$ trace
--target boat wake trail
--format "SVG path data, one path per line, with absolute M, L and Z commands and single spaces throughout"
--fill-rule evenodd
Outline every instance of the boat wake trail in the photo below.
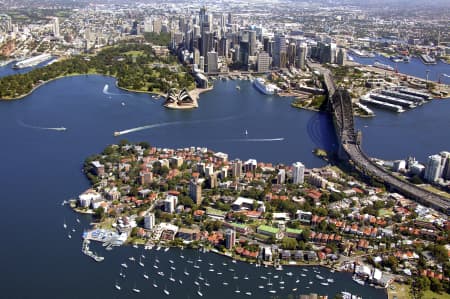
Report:
M 110 96 L 131 96 L 130 94 L 120 93 L 115 93 L 109 92 L 109 86 L 110 85 L 106 84 L 105 85 L 102 92 L 103 92 L 103 94 Z
M 42 127 L 29 125 L 24 123 L 23 121 L 19 120 L 18 122 L 22 127 L 34 129 L 41 130 L 45 130 L 60 131 L 64 131 L 67 129 L 64 127 Z
M 280 137 L 278 138 L 250 138 L 232 139 L 226 139 L 222 141 L 237 142 L 269 142 L 284 141 L 285 138 L 284 137 Z
M 229 117 L 220 118 L 214 119 L 205 120 L 185 121 L 163 122 L 159 123 L 146 125 L 120 131 L 114 133 L 115 136 L 118 136 L 128 134 L 134 132 L 150 129 L 162 127 L 179 125 L 186 124 L 194 124 L 211 122 L 220 121 L 224 121 L 231 120 L 237 118 L 236 116 L 231 116 Z

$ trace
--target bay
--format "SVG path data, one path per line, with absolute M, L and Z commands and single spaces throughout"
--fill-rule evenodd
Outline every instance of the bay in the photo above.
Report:
M 311 152 L 316 146 L 331 150 L 337 145 L 329 115 L 291 108 L 290 99 L 261 95 L 248 81 L 216 81 L 214 90 L 201 95 L 198 109 L 190 111 L 166 110 L 161 105 L 163 101 L 153 99 L 150 95 L 129 93 L 117 89 L 113 78 L 98 76 L 77 76 L 50 82 L 22 100 L 0 102 L 0 129 L 2 163 L 0 169 L 0 202 L 3 211 L 0 223 L 3 227 L 0 251 L 0 293 L 6 298 L 45 298 L 59 296 L 66 298 L 95 298 L 132 296 L 131 289 L 135 283 L 143 292 L 135 297 L 165 297 L 161 289 L 152 289 L 151 280 L 145 282 L 141 272 L 131 267 L 126 281 L 122 282 L 123 292 L 114 290 L 114 282 L 119 279 L 120 263 L 126 261 L 128 256 L 140 254 L 142 250 L 126 247 L 107 252 L 100 247 L 94 249 L 106 258 L 104 262 L 96 263 L 81 253 L 81 233 L 89 227 L 90 217 L 77 215 L 59 203 L 64 200 L 76 196 L 88 188 L 89 184 L 81 170 L 83 160 L 89 155 L 100 152 L 106 146 L 125 138 L 134 141 L 147 141 L 156 146 L 172 148 L 191 146 L 203 146 L 228 153 L 230 157 L 244 159 L 255 158 L 259 161 L 290 163 L 301 160 L 308 167 L 319 167 L 325 164 Z M 417 113 L 421 124 L 434 120 L 434 129 L 447 124 L 439 113 L 449 108 L 448 101 L 433 101 L 422 108 L 400 115 L 389 114 L 369 120 L 358 120 L 357 125 L 363 129 L 365 149 L 371 154 L 403 156 L 419 150 L 420 146 L 406 134 L 411 113 Z M 326 288 L 315 282 L 310 286 L 302 282 L 298 286 L 286 277 L 286 288 L 276 293 L 286 297 L 296 286 L 300 293 L 315 292 L 332 296 L 337 291 L 349 291 L 367 298 L 382 298 L 385 291 L 356 285 L 347 274 L 319 270 L 327 277 L 332 277 L 337 282 Z M 239 278 L 239 287 L 243 292 L 249 290 L 261 298 L 270 298 L 268 290 L 259 292 L 257 281 L 241 281 L 246 272 L 252 279 L 268 270 L 240 263 L 236 268 Z M 229 283 L 229 288 L 222 288 L 216 274 L 200 271 L 211 283 L 211 288 L 201 287 L 206 297 L 226 298 L 235 295 L 236 284 Z M 425 126 L 416 126 L 415 131 L 426 142 L 440 141 L 432 148 L 425 147 L 424 151 L 450 147 L 444 130 L 435 129 L 432 135 L 420 130 Z M 189 281 L 189 285 L 169 289 L 174 296 L 187 298 L 196 296 L 197 287 Z M 170 275 L 167 260 L 177 258 L 178 252 L 174 249 L 158 257 L 166 266 L 163 271 Z M 117 137 L 112 132 L 153 124 L 152 128 Z M 401 139 L 410 146 L 387 152 L 386 144 L 402 143 Z M 210 253 L 204 257 L 219 265 L 223 258 Z M 65 220 L 69 229 L 75 228 L 71 240 L 62 225 Z M 157 283 L 163 288 L 164 281 L 170 287 L 173 283 L 165 278 Z M 149 276 L 154 277 L 154 270 L 147 261 Z M 68 131 L 56 131 L 49 128 L 66 127 Z M 396 122 L 386 127 L 382 125 L 388 121 Z M 397 127 L 400 135 L 390 132 Z M 185 250 L 185 255 L 198 253 Z M 77 216 L 82 221 L 79 225 L 76 220 Z M 107 93 L 102 92 L 107 83 Z

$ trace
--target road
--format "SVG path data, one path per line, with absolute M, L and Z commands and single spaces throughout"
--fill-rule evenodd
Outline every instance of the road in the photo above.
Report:
M 347 90 L 336 87 L 330 71 L 316 64 L 310 64 L 310 66 L 319 70 L 324 77 L 324 81 L 329 94 L 328 99 L 330 101 L 332 114 L 336 133 L 341 143 L 341 148 L 345 153 L 348 159 L 355 165 L 357 169 L 365 175 L 369 175 L 383 182 L 391 188 L 407 197 L 425 205 L 430 206 L 449 215 L 450 213 L 450 201 L 444 197 L 428 191 L 394 176 L 389 172 L 374 162 L 367 156 L 364 153 L 360 145 L 361 133 L 357 134 L 354 129 L 352 100 Z

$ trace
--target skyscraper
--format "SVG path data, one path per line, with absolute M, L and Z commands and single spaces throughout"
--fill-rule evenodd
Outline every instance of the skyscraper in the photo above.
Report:
M 293 168 L 293 183 L 296 184 L 303 184 L 304 182 L 304 172 L 305 168 L 303 164 L 300 162 L 296 162 L 292 164 Z
M 248 33 L 249 52 L 249 56 L 254 56 L 256 52 L 257 48 L 257 42 L 256 35 L 256 31 L 252 30 L 249 30 Z
M 306 65 L 307 48 L 307 44 L 306 43 L 302 43 L 298 46 L 297 50 L 297 54 L 296 67 L 300 68 L 300 69 L 304 70 Z
M 207 10 L 206 6 L 204 6 L 200 9 L 199 16 L 199 25 L 201 26 L 203 23 L 208 21 L 207 18 Z
M 339 49 L 336 59 L 336 63 L 339 65 L 343 66 L 345 62 L 346 58 L 346 50 L 343 48 L 339 48 Z
M 207 55 L 207 72 L 210 73 L 214 73 L 218 72 L 218 53 L 216 52 L 208 52 Z
M 286 52 L 287 54 L 286 40 L 285 36 L 281 34 L 277 34 L 275 37 L 274 51 L 273 56 L 273 63 L 274 67 L 279 68 L 284 68 L 286 65 Z
M 59 37 L 60 36 L 60 32 L 59 21 L 58 17 L 54 17 L 53 19 L 52 28 L 53 34 L 55 37 Z
M 431 182 L 435 182 L 441 177 L 443 169 L 442 164 L 442 157 L 439 155 L 432 155 L 428 157 L 428 160 L 426 165 L 424 177 L 427 181 Z
M 267 72 L 269 71 L 270 61 L 270 57 L 268 53 L 266 52 L 259 52 L 257 56 L 257 72 Z

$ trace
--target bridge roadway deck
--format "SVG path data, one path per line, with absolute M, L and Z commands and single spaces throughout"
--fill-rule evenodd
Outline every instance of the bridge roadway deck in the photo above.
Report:
M 372 161 L 369 157 L 365 155 L 360 146 L 357 135 L 354 130 L 353 113 L 351 98 L 347 91 L 340 88 L 336 88 L 331 75 L 330 71 L 324 71 L 324 80 L 329 92 L 329 101 L 331 101 L 331 107 L 336 133 L 341 142 L 342 148 L 345 152 L 350 160 L 363 172 L 371 175 L 382 181 L 393 189 L 416 201 L 442 211 L 447 214 L 450 214 L 450 200 L 421 188 L 408 182 L 402 180 L 396 177 L 379 165 Z

